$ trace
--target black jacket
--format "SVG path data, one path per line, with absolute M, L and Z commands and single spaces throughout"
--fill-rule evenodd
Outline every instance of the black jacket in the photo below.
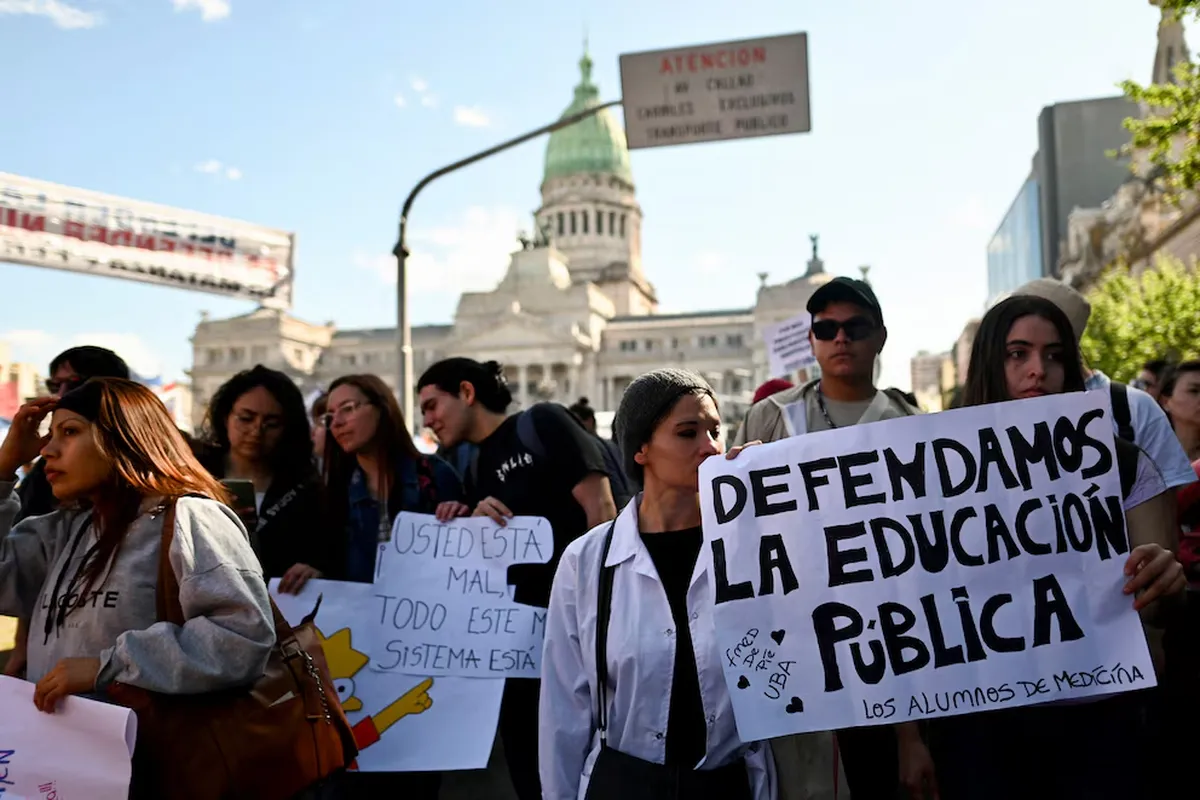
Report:
M 277 476 L 268 489 L 261 506 L 257 531 L 250 531 L 266 579 L 280 577 L 297 562 L 307 564 L 328 575 L 335 565 L 332 538 L 329 534 L 323 488 L 314 467 L 299 476 Z M 213 450 L 197 448 L 197 456 L 205 468 L 218 479 L 223 478 L 225 470 L 224 455 Z

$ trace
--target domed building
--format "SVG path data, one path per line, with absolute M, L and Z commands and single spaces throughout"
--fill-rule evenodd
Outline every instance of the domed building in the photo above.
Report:
M 653 314 L 657 309 L 657 298 L 642 269 L 641 252 L 642 213 L 637 201 L 623 127 L 610 108 L 551 134 L 547 146 L 541 191 L 542 205 L 535 213 L 542 232 L 566 258 L 574 281 L 595 283 L 613 302 L 618 315 Z M 579 64 L 581 76 L 572 101 L 561 116 L 572 116 L 601 104 L 598 87 L 591 81 L 592 61 L 586 51 Z
M 492 290 L 462 293 L 452 323 L 412 328 L 415 375 L 442 358 L 460 355 L 503 363 L 520 408 L 542 399 L 570 403 L 587 396 L 603 428 L 628 384 L 643 372 L 663 366 L 687 367 L 704 375 L 717 392 L 723 413 L 729 421 L 741 420 L 756 387 L 770 376 L 762 329 L 798 314 L 816 288 L 828 280 L 813 237 L 811 258 L 798 278 L 772 286 L 763 271 L 754 307 L 662 314 L 653 284 L 647 279 L 641 256 L 642 222 L 624 131 L 616 116 L 608 109 L 550 135 L 540 184 L 541 206 L 533 213 L 540 235 L 522 240 L 501 280 Z M 345 330 L 306 322 L 279 310 L 261 308 L 246 315 L 224 320 L 202 319 L 193 337 L 193 388 L 197 418 L 219 386 L 238 371 L 259 363 L 288 373 L 308 392 L 323 388 L 340 375 L 365 372 L 379 373 L 395 391 L 396 337 L 394 328 Z M 580 77 L 564 117 L 601 104 L 599 87 L 592 81 L 592 62 L 586 51 L 579 63 Z

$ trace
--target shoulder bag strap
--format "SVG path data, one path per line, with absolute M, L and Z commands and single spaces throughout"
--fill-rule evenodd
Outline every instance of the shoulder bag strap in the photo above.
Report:
M 185 623 L 179 598 L 180 588 L 170 560 L 170 550 L 173 544 L 176 521 L 176 499 L 172 498 L 165 501 L 158 567 L 156 598 L 156 612 L 159 621 L 166 621 L 181 626 Z
M 156 606 L 157 619 L 182 627 L 186 622 L 179 598 L 180 589 L 177 577 L 170 562 L 170 551 L 174 538 L 176 519 L 176 499 L 168 499 L 164 505 L 164 514 L 157 573 Z M 276 643 L 285 645 L 295 640 L 294 630 L 279 610 L 273 600 L 269 598 L 276 634 Z M 321 604 L 323 595 L 318 597 L 316 605 L 308 617 L 304 619 L 304 624 L 312 622 Z
M 596 632 L 596 666 L 598 705 L 597 724 L 602 748 L 607 748 L 607 732 L 608 712 L 607 693 L 608 683 L 607 660 L 607 643 L 615 567 L 607 567 L 605 563 L 610 550 L 616 523 L 614 519 L 606 534 L 600 557 L 600 561 Z

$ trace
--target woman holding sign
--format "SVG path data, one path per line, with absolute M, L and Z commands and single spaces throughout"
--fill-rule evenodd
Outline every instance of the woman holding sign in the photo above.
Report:
M 465 513 L 460 478 L 451 466 L 435 456 L 421 454 L 415 445 L 394 394 L 377 375 L 365 374 L 339 377 L 330 386 L 324 423 L 328 429 L 323 463 L 329 503 L 334 556 L 331 579 L 368 583 L 374 579 L 379 543 L 391 540 L 393 522 L 401 512 L 433 514 L 448 518 Z M 432 800 L 440 793 L 441 773 L 414 772 L 404 773 L 350 772 L 341 780 L 341 795 L 348 798 L 393 796 L 416 800 Z
M 645 489 L 613 522 L 598 526 L 566 548 L 553 582 L 543 654 L 539 758 L 545 800 L 653 800 L 670 797 L 697 800 L 772 800 L 777 796 L 772 762 L 767 744 L 746 745 L 739 741 L 713 628 L 711 575 L 699 555 L 703 541 L 698 485 L 701 462 L 723 451 L 719 416 L 712 390 L 698 374 L 667 368 L 640 376 L 626 389 L 614 423 L 628 474 Z
M 1089 699 L 1050 703 L 935 719 L 929 725 L 941 799 L 1076 798 L 1127 800 L 1149 796 L 1155 770 L 1141 757 L 1143 694 L 1127 693 Z M 1083 369 L 1077 339 L 1066 316 L 1057 306 L 1043 298 L 1017 295 L 995 304 L 983 318 L 973 347 L 964 394 L 964 405 L 983 405 L 1084 389 Z M 1115 443 L 1131 550 L 1125 563 L 1123 592 L 1147 622 L 1152 621 L 1159 603 L 1184 589 L 1183 570 L 1173 553 L 1172 510 L 1163 479 L 1152 461 L 1138 447 L 1118 439 Z
M 270 603 L 260 567 L 241 522 L 224 503 L 229 495 L 197 462 L 160 400 L 147 388 L 122 378 L 95 378 L 58 398 L 37 399 L 21 407 L 0 449 L 0 613 L 32 618 L 28 655 L 28 679 L 36 684 L 34 704 L 49 714 L 69 695 L 104 693 L 119 684 L 167 695 L 199 695 L 248 685 L 261 677 L 276 639 Z M 13 491 L 16 469 L 41 453 L 59 510 L 12 525 L 21 505 Z M 169 502 L 175 509 L 169 561 L 178 583 L 183 626 L 159 620 L 157 578 Z M 135 757 L 134 786 L 146 774 Z M 38 431 L 49 415 L 49 435 Z

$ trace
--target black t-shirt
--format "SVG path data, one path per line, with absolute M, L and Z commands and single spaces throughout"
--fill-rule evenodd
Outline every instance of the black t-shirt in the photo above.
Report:
M 691 769 L 706 755 L 706 727 L 695 656 L 691 637 L 686 599 L 689 586 L 703 541 L 701 527 L 689 529 L 662 533 L 642 534 L 642 540 L 647 548 L 660 578 L 670 606 L 676 632 L 676 644 L 665 750 L 665 764 Z
M 511 416 L 490 436 L 480 443 L 477 458 L 468 478 L 468 502 L 472 507 L 486 497 L 496 497 L 516 515 L 545 517 L 551 525 L 554 538 L 554 551 L 550 563 L 543 565 L 518 565 L 510 568 L 509 580 L 515 587 L 515 599 L 519 602 L 542 607 L 548 606 L 551 582 L 560 557 L 566 546 L 588 530 L 587 514 L 572 495 L 573 488 L 591 473 L 607 474 L 603 455 L 593 437 L 572 418 L 566 408 L 555 404 L 537 404 L 522 414 L 529 414 L 544 454 L 538 454 L 522 440 L 519 431 L 520 414 Z

